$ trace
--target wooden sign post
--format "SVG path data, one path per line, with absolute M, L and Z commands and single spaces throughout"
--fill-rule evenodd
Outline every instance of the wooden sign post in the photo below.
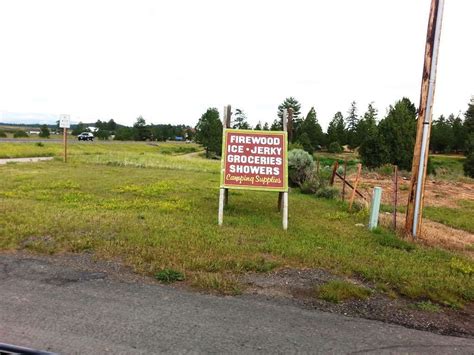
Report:
M 287 230 L 288 224 L 288 181 L 287 158 L 287 131 L 261 131 L 230 129 L 228 127 L 229 107 L 225 107 L 224 114 L 223 144 L 221 166 L 221 179 L 219 201 L 218 224 L 223 225 L 224 207 L 226 203 L 226 190 L 231 189 L 241 189 L 282 192 L 282 220 L 283 229 Z
M 63 135 L 64 155 L 64 161 L 66 164 L 67 160 L 67 129 L 70 128 L 70 117 L 69 115 L 61 114 L 59 117 L 59 127 L 64 129 L 63 130 Z

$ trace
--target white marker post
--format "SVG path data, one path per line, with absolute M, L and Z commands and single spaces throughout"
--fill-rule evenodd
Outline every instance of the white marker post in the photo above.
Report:
M 64 129 L 63 130 L 63 134 L 64 154 L 64 161 L 66 164 L 67 160 L 67 129 L 70 128 L 70 115 L 62 114 L 60 115 L 59 116 L 59 127 Z
M 373 191 L 373 193 L 370 211 L 369 223 L 368 227 L 370 231 L 376 228 L 378 224 L 379 213 L 381 200 L 382 192 L 382 191 L 381 187 L 375 187 Z

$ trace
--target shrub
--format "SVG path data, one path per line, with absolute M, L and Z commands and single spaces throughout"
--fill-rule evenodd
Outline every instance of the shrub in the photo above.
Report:
M 314 175 L 313 176 L 309 178 L 301 184 L 300 189 L 302 193 L 307 194 L 315 194 L 321 187 L 321 181 L 318 176 Z
M 311 154 L 314 152 L 314 148 L 311 143 L 311 141 L 308 134 L 305 132 L 299 137 L 298 142 L 301 146 L 302 144 L 303 149 L 307 152 Z
M 393 176 L 394 170 L 394 166 L 390 164 L 384 164 L 375 170 L 377 173 L 383 176 Z
M 6 132 L 4 130 L 0 130 L 0 138 L 6 138 L 7 136 Z
M 316 191 L 316 197 L 324 198 L 329 199 L 335 199 L 339 194 L 339 192 L 337 188 L 328 186 L 324 186 L 322 187 Z
M 49 138 L 50 136 L 50 131 L 48 127 L 45 124 L 41 126 L 40 130 L 39 137 L 44 138 Z
M 289 180 L 292 185 L 301 187 L 303 183 L 309 179 L 313 174 L 314 166 L 314 162 L 312 156 L 308 153 L 303 150 L 299 149 L 295 149 L 288 152 L 288 166 Z
M 343 148 L 341 146 L 338 142 L 333 142 L 329 144 L 328 148 L 328 152 L 333 153 L 341 153 L 343 152 Z
M 19 130 L 17 131 L 15 131 L 13 137 L 16 138 L 24 138 L 28 137 L 28 135 L 25 131 Z
M 471 153 L 466 159 L 463 165 L 464 173 L 467 176 L 474 178 L 474 153 Z
M 302 145 L 298 142 L 294 142 L 296 143 L 289 143 L 288 147 L 288 151 L 295 150 L 295 149 L 299 149 L 303 150 L 304 149 Z
M 390 161 L 388 152 L 386 147 L 385 142 L 380 134 L 375 134 L 375 135 L 367 137 L 362 143 L 359 148 L 359 154 L 363 165 L 369 168 L 374 168 L 382 166 Z
M 39 147 L 44 147 L 44 144 L 42 142 L 38 142 L 34 144 Z

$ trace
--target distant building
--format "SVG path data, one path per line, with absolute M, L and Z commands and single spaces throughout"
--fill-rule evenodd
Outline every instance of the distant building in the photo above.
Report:
M 40 133 L 40 131 L 35 131 L 37 130 L 33 131 L 29 131 L 28 134 L 31 135 L 35 135 L 33 134 L 39 135 Z
M 184 138 L 181 136 L 175 136 L 175 139 L 173 140 L 178 141 L 184 141 Z

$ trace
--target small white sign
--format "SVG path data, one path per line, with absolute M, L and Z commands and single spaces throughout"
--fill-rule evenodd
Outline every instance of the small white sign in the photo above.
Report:
M 62 114 L 60 115 L 59 116 L 59 127 L 62 128 L 70 128 L 70 115 Z

